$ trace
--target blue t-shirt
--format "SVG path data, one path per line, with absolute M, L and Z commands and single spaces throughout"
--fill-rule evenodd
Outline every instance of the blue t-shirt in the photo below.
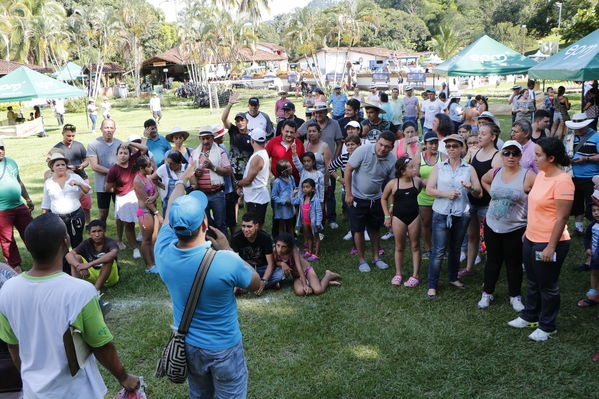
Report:
M 238 255 L 231 251 L 218 251 L 207 274 L 200 296 L 199 303 L 192 320 L 189 331 L 186 337 L 186 342 L 197 347 L 212 350 L 224 350 L 240 343 L 242 338 L 237 317 L 237 308 L 234 292 L 234 287 L 247 288 L 252 280 L 252 270 L 242 260 Z M 197 270 L 205 253 L 211 244 L 209 242 L 190 249 L 180 249 L 175 246 L 178 240 L 174 231 L 169 225 L 164 225 L 160 230 L 154 248 L 154 252 L 159 273 L 169 291 L 173 304 L 173 315 L 175 327 L 179 325 Z
M 336 94 L 332 94 L 328 101 L 329 104 L 332 104 L 332 115 L 336 116 L 343 115 L 344 115 L 345 109 L 345 104 L 347 103 L 348 99 L 346 95 L 342 93 L 338 97 Z
M 581 136 L 575 136 L 574 141 L 575 149 L 579 141 L 589 135 L 590 136 L 574 155 L 573 159 L 589 156 L 593 156 L 599 153 L 599 133 L 590 128 Z M 584 162 L 579 164 L 575 163 L 572 164 L 572 168 L 574 177 L 583 178 L 591 178 L 599 173 L 599 162 Z
M 165 137 L 158 135 L 156 139 L 147 138 L 147 147 L 152 153 L 157 166 L 159 166 L 163 164 L 166 152 L 172 149 L 170 144 Z
M 380 106 L 381 109 L 385 111 L 385 113 L 381 113 L 380 116 L 381 118 L 390 122 L 393 122 L 393 110 L 391 104 L 387 102 L 388 103 L 382 103 Z

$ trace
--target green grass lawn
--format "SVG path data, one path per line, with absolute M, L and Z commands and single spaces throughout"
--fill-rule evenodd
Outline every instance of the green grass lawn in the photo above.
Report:
M 578 309 L 576 304 L 589 286 L 589 274 L 571 271 L 584 260 L 581 240 L 575 238 L 561 276 L 562 302 L 556 338 L 544 343 L 536 343 L 525 338 L 531 332 L 512 329 L 505 323 L 517 316 L 509 306 L 505 275 L 499 281 L 495 301 L 487 311 L 476 308 L 481 292 L 483 264 L 476 266 L 476 274 L 463 278 L 469 289 L 462 291 L 448 287 L 443 266 L 438 299 L 432 302 L 426 298 L 426 283 L 416 288 L 394 287 L 390 285 L 393 269 L 362 274 L 357 271 L 355 257 L 349 254 L 351 244 L 340 239 L 348 230 L 347 221 L 340 217 L 341 228 L 336 231 L 326 230 L 319 261 L 314 264 L 318 273 L 330 269 L 343 274 L 343 287 L 332 288 L 320 297 L 297 298 L 287 283 L 279 292 L 268 291 L 260 297 L 246 295 L 238 299 L 239 316 L 249 370 L 249 398 L 596 398 L 598 365 L 591 362 L 591 355 L 599 349 L 596 337 L 599 309 Z M 133 261 L 130 250 L 124 250 L 120 258 L 121 280 L 117 286 L 106 290 L 105 298 L 115 305 L 106 319 L 121 357 L 129 372 L 145 376 L 149 398 L 186 398 L 188 387 L 153 378 L 153 372 L 161 350 L 169 336 L 172 318 L 168 293 L 158 276 L 145 274 L 143 261 Z M 52 114 L 45 110 L 49 137 L 5 140 L 7 156 L 16 160 L 21 167 L 21 175 L 37 207 L 34 215 L 39 215 L 42 195 L 45 154 L 61 137 Z M 190 130 L 200 125 L 220 122 L 220 112 L 187 108 L 164 109 L 160 132 L 164 134 L 176 125 Z M 116 137 L 124 139 L 131 133 L 141 134 L 143 121 L 151 116 L 147 109 L 114 108 L 112 114 L 117 123 Z M 86 144 L 94 138 L 86 128 L 85 114 L 66 114 L 65 121 L 79 126 L 78 140 Z M 117 382 L 103 370 L 111 399 L 119 388 Z M 393 241 L 382 244 L 387 252 L 383 259 L 392 266 Z M 503 139 L 509 135 L 509 116 L 502 116 Z M 19 239 L 25 269 L 29 268 L 31 260 Z M 263 101 L 263 109 L 272 114 L 274 100 Z M 109 219 L 109 236 L 115 236 L 114 221 Z M 193 134 L 187 144 L 198 145 L 197 137 Z M 428 263 L 424 260 L 421 276 L 426 277 Z M 245 108 L 243 104 L 235 106 L 232 114 Z

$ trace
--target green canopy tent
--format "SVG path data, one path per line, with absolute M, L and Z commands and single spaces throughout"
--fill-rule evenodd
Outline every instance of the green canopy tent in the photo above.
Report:
M 82 67 L 78 65 L 73 62 L 69 61 L 68 63 L 64 65 L 55 72 L 52 76 L 56 79 L 63 81 L 72 81 L 82 79 L 86 77 L 82 73 Z
M 477 76 L 500 75 L 524 74 L 537 63 L 486 35 L 484 35 L 455 55 L 444 62 L 434 67 L 434 73 L 439 75 L 448 76 Z
M 548 80 L 583 81 L 587 81 L 599 79 L 599 29 L 598 29 L 571 45 L 565 48 L 554 55 L 536 65 L 529 70 L 529 77 L 534 78 Z
M 53 98 L 63 98 L 82 97 L 86 95 L 85 91 L 72 86 L 37 72 L 23 66 L 0 78 L 0 102 L 16 102 L 27 101 L 36 98 L 52 99 Z M 32 121 L 26 121 L 20 124 L 0 127 L 0 136 L 7 137 L 23 137 L 38 133 L 43 132 L 43 122 L 39 118 Z
M 0 102 L 10 102 L 27 101 L 36 98 L 63 98 L 82 97 L 86 95 L 85 91 L 64 83 L 23 66 L 0 78 Z

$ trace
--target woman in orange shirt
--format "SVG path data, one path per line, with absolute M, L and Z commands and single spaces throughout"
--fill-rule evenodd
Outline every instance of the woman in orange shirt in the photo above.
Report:
M 523 262 L 526 269 L 528 281 L 528 290 L 525 307 L 518 317 L 507 324 L 515 328 L 538 327 L 528 337 L 535 341 L 544 341 L 557 331 L 555 324 L 560 304 L 560 294 L 558 284 L 560 270 L 569 250 L 570 238 L 566 225 L 572 206 L 574 195 L 574 185 L 571 178 L 560 166 L 569 166 L 570 161 L 560 140 L 552 137 L 539 139 L 535 147 L 535 160 L 539 171 L 528 197 L 528 219 L 523 241 Z

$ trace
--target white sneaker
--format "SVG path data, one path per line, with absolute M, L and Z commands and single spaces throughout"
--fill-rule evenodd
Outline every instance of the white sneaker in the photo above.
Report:
M 319 238 L 321 241 L 324 240 L 324 236 L 325 237 L 323 233 L 319 233 Z
M 510 297 L 510 303 L 514 310 L 514 311 L 519 312 L 520 312 L 525 309 L 520 296 L 516 296 L 514 297 Z
M 481 309 L 487 309 L 490 305 L 490 303 L 494 300 L 494 296 L 485 292 L 483 292 L 480 300 L 478 303 L 478 308 Z
M 370 241 L 370 238 L 368 233 L 365 229 L 364 234 L 364 240 L 366 241 Z
M 390 232 L 388 232 L 381 237 L 382 240 L 388 240 L 394 237 L 393 233 L 389 231 Z
M 544 331 L 539 328 L 536 328 L 528 337 L 528 338 L 534 341 L 539 342 L 545 341 L 549 339 L 551 335 L 552 335 L 557 332 L 557 330 L 553 330 L 555 331 L 549 333 Z
M 463 251 L 461 251 L 460 256 L 460 263 L 463 262 L 467 259 L 467 256 L 465 252 Z
M 481 263 L 481 259 L 479 255 L 477 255 L 475 259 L 475 260 L 474 264 L 477 265 Z
M 329 222 L 329 227 L 334 230 L 338 229 L 339 227 L 339 225 L 335 222 L 331 222 L 330 224 Z
M 133 257 L 134 259 L 138 259 L 141 258 L 141 254 L 138 248 L 135 248 L 133 251 Z
M 350 230 L 343 238 L 343 240 L 347 241 L 352 239 L 352 234 Z
M 142 240 L 142 234 L 140 231 L 136 237 L 136 240 L 137 242 L 141 242 Z
M 525 320 L 520 317 L 517 317 L 517 318 L 507 323 L 510 326 L 516 328 L 534 327 L 538 327 L 538 322 L 529 322 Z

